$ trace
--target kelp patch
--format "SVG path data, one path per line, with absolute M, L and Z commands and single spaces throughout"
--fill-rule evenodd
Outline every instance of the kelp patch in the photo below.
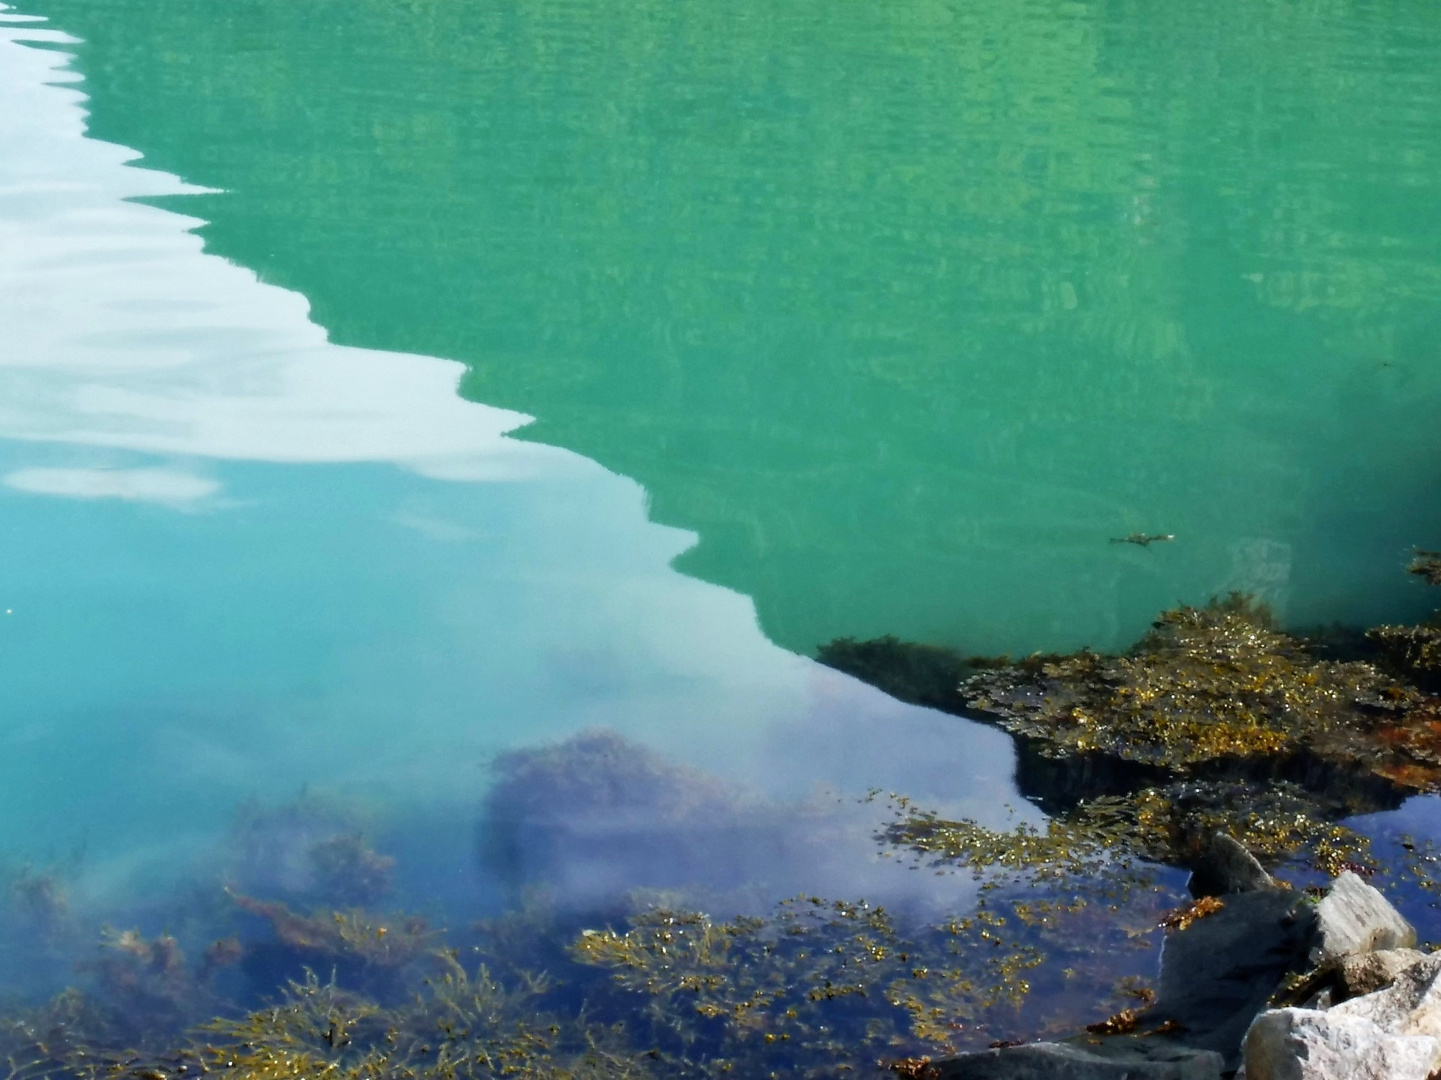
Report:
M 356 817 L 316 800 L 245 810 L 220 859 L 225 881 L 197 882 L 170 929 L 101 928 L 74 914 L 60 873 L 23 868 L 1 880 L 9 955 L 67 970 L 69 986 L 46 1001 L 0 1012 L 0 1080 L 174 1080 L 219 1072 L 236 1080 L 466 1080 L 636 1080 L 843 1076 L 887 1067 L 897 1075 L 930 1075 L 933 1060 L 961 1051 L 1051 1037 L 1162 1039 L 1176 1029 L 1149 1016 L 1156 953 L 1164 937 L 1235 912 L 1228 898 L 1187 898 L 1178 871 L 1193 866 L 1219 831 L 1304 887 L 1306 875 L 1380 871 L 1385 861 L 1347 819 L 1441 787 L 1441 707 L 1426 681 L 1436 627 L 1380 628 L 1370 636 L 1371 655 L 1337 656 L 1278 628 L 1263 607 L 1236 595 L 1206 606 L 1166 612 L 1130 652 L 979 661 L 891 640 L 834 643 L 823 656 L 913 700 L 979 713 L 1018 738 L 1021 790 L 1051 812 L 1046 824 L 999 829 L 930 811 L 897 794 L 876 833 L 880 858 L 955 881 L 954 904 L 886 906 L 808 894 L 737 916 L 717 906 L 743 894 L 741 870 L 703 876 L 681 869 L 785 835 L 792 850 L 824 841 L 827 817 L 815 806 L 749 801 L 719 782 L 604 732 L 502 756 L 479 823 L 479 863 L 519 904 L 509 914 L 456 930 L 396 909 L 396 860 L 374 848 Z M 1439 893 L 1433 847 L 1402 837 L 1389 887 Z M 573 889 L 562 905 L 544 899 L 548 876 L 580 866 L 625 879 L 624 891 Z M 1441 581 L 1441 557 L 1415 572 Z
M 465 948 L 439 943 L 374 978 L 376 917 L 362 914 L 303 917 L 269 906 L 261 910 L 276 936 L 242 948 L 291 948 L 313 957 L 318 936 L 334 966 L 327 976 L 307 967 L 265 1005 L 235 1014 L 213 993 L 208 959 L 192 965 L 172 938 L 149 941 L 129 932 L 106 944 L 137 964 L 122 977 L 67 991 L 38 1008 L 13 1012 L 0 1021 L 0 1062 L 8 1063 L 7 1080 L 59 1077 L 166 1080 L 219 1073 L 242 1080 L 382 1080 L 451 1080 L 459 1077 L 606 1078 L 836 1075 L 907 1056 L 939 1054 L 1015 1036 L 1064 1032 L 1080 1023 L 1083 1008 L 1029 1007 L 1037 974 L 1056 991 L 1090 985 L 1083 1001 L 1117 1005 L 1138 994 L 1134 977 L 1108 989 L 1086 972 L 1119 944 L 1065 919 L 1082 909 L 1000 897 L 988 898 L 969 914 L 932 922 L 901 918 L 870 904 L 803 897 L 781 904 L 770 916 L 718 921 L 700 912 L 655 908 L 636 911 L 615 928 L 573 930 L 538 908 L 521 916 L 530 929 L 563 946 L 571 962 L 546 971 L 510 967 L 504 978 L 477 958 L 505 947 L 506 935 L 498 923 Z M 135 995 L 137 970 L 221 1014 L 201 1023 L 176 1011 L 173 996 Z M 1131 947 L 1138 967 L 1147 951 Z
M 1066 656 L 1036 656 L 985 670 L 962 683 L 958 693 L 967 707 L 993 715 L 1007 731 L 1036 740 L 1041 753 L 1053 756 L 1099 752 L 1177 772 L 1232 759 L 1271 758 L 1304 750 L 1336 762 L 1350 760 L 1361 748 L 1376 745 L 1375 735 L 1425 700 L 1417 690 L 1366 661 L 1340 662 L 1316 657 L 1301 640 L 1276 629 L 1267 610 L 1241 595 L 1198 608 L 1185 607 L 1163 613 L 1148 634 L 1127 655 L 1107 656 L 1085 651 Z

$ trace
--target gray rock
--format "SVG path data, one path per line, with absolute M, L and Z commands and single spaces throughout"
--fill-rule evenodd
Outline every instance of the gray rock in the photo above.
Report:
M 1277 883 L 1252 854 L 1231 836 L 1218 832 L 1213 835 L 1194 864 L 1189 884 L 1190 891 L 1195 897 L 1217 896 L 1278 888 Z
M 1423 1035 L 1441 1038 L 1441 954 L 1432 954 L 1411 965 L 1399 973 L 1389 988 L 1351 999 L 1332 1008 L 1327 1014 L 1368 1020 L 1387 1032 L 1400 1035 Z
M 1247 1080 L 1426 1080 L 1441 1061 L 1441 1041 L 1425 1035 L 1400 1035 L 1388 1033 L 1364 1017 L 1339 1015 L 1335 1009 L 1327 1012 L 1291 1008 L 1267 1011 L 1256 1018 L 1246 1035 L 1244 1047 L 1244 1075 Z
M 1268 1005 L 1269 999 L 1289 972 L 1305 970 L 1307 949 L 1314 936 L 1315 908 L 1299 893 L 1277 889 L 1229 895 L 1219 913 L 1200 919 L 1168 938 L 1164 947 L 1157 1003 L 1147 1014 L 1147 1024 L 1173 1020 L 1182 1026 L 1187 1044 L 1222 1053 L 1232 1069 L 1239 1060 L 1242 1039 L 1253 1018 Z
M 1318 964 L 1339 961 L 1342 957 L 1369 952 L 1413 947 L 1416 942 L 1416 931 L 1378 891 L 1349 870 L 1340 875 L 1317 906 L 1318 930 L 1316 943 L 1311 952 L 1312 962 Z
M 1144 1048 L 1092 1047 L 1068 1043 L 1036 1043 L 979 1052 L 932 1063 L 936 1080 L 1221 1080 L 1223 1063 L 1219 1054 L 1171 1045 L 1157 1045 Z
M 1348 997 L 1365 995 L 1391 986 L 1401 972 L 1426 958 L 1426 954 L 1414 949 L 1391 949 L 1346 956 L 1341 959 L 1340 974 L 1341 983 Z

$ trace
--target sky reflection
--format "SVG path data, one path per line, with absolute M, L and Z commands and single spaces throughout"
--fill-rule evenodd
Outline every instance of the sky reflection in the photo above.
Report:
M 0 33 L 0 476 L 1 656 L 0 819 L 7 859 L 55 859 L 83 845 L 91 893 L 108 893 L 195 865 L 244 799 L 288 800 L 305 786 L 364 804 L 393 830 L 406 819 L 425 827 L 398 841 L 435 894 L 462 898 L 490 892 L 474 852 L 480 804 L 495 754 L 600 726 L 716 776 L 752 801 L 826 804 L 826 844 L 780 842 L 746 858 L 763 891 L 786 891 L 800 883 L 917 896 L 943 888 L 879 863 L 870 836 L 878 810 L 854 801 L 868 786 L 893 787 L 999 822 L 1014 794 L 1009 740 L 981 727 L 907 706 L 765 641 L 748 598 L 677 574 L 669 566 L 692 536 L 647 522 L 641 487 L 571 453 L 506 438 L 526 418 L 456 397 L 460 365 L 435 359 L 328 345 L 302 299 L 202 250 L 193 219 L 134 200 L 191 190 L 175 178 L 137 166 L 134 152 L 84 137 L 84 98 L 62 52 L 22 45 L 63 40 L 55 32 L 10 19 Z M 600 878 L 587 871 L 576 889 L 593 893 Z

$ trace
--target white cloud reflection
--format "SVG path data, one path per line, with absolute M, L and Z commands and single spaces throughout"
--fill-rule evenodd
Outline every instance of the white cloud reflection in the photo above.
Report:
M 214 495 L 221 488 L 217 482 L 173 469 L 27 468 L 8 473 L 1 481 L 5 486 L 22 492 L 80 498 L 108 498 L 173 505 L 188 504 Z
M 21 39 L 70 40 L 52 31 L 7 25 L 0 35 L 0 247 L 0 437 L 185 456 L 275 462 L 390 462 L 437 479 L 496 482 L 589 465 L 569 453 L 501 438 L 528 419 L 520 414 L 466 402 L 455 393 L 462 365 L 432 358 L 336 346 L 309 319 L 304 297 L 260 282 L 252 272 L 203 253 L 193 219 L 125 199 L 200 191 L 166 174 L 134 167 L 132 151 L 84 137 L 83 94 L 55 84 L 75 81 L 64 53 L 18 47 Z M 74 477 L 51 485 L 57 494 L 92 489 Z

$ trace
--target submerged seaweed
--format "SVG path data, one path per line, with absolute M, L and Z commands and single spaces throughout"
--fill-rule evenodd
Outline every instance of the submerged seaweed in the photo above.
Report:
M 982 713 L 1021 743 L 1021 789 L 1053 811 L 1047 824 L 998 829 L 945 817 L 893 795 L 893 819 L 878 832 L 883 854 L 940 874 L 969 873 L 950 915 L 803 894 L 756 915 L 712 916 L 696 884 L 730 886 L 742 865 L 675 874 L 751 840 L 816 831 L 819 815 L 744 799 L 717 780 L 601 731 L 499 757 L 482 821 L 481 862 L 524 903 L 509 913 L 450 936 L 416 915 L 378 913 L 395 861 L 371 847 L 356 817 L 309 797 L 275 811 L 248 807 L 222 859 L 230 889 L 213 882 L 182 931 L 109 930 L 82 955 L 78 987 L 0 1016 L 0 1080 L 172 1080 L 219 1071 L 236 1080 L 449 1080 L 513 1076 L 527 1080 L 700 1080 L 736 1076 L 837 1076 L 885 1064 L 898 1075 L 928 1075 L 934 1056 L 1037 1037 L 1151 1035 L 1143 1012 L 1155 997 L 1144 980 L 1162 938 L 1222 909 L 1224 900 L 1187 901 L 1173 868 L 1193 866 L 1216 831 L 1232 835 L 1273 870 L 1372 873 L 1381 859 L 1344 819 L 1441 787 L 1441 705 L 1424 683 L 1440 629 L 1382 627 L 1370 633 L 1377 660 L 1337 657 L 1277 628 L 1266 610 L 1235 595 L 1207 606 L 1166 612 L 1130 652 L 979 661 L 890 639 L 834 642 L 823 658 L 913 701 Z M 85 937 L 56 875 L 12 871 L 3 895 L 5 918 L 57 964 Z M 1435 848 L 1402 837 L 1402 870 L 1389 881 L 1441 894 Z M 626 886 L 597 904 L 582 887 L 548 904 L 535 883 L 600 869 Z M 1436 581 L 1440 557 L 1412 569 Z
M 1053 813 L 1048 829 L 996 833 L 969 822 L 943 821 L 910 808 L 886 834 L 888 841 L 933 857 L 987 871 L 1025 869 L 1043 879 L 1090 873 L 1119 856 L 1189 867 L 1207 835 L 1224 830 L 1274 864 L 1303 856 L 1324 872 L 1365 857 L 1365 840 L 1336 822 L 1351 815 L 1395 807 L 1410 793 L 1441 790 L 1441 700 L 1429 693 L 1427 679 L 1441 657 L 1441 630 L 1436 625 L 1381 627 L 1369 633 L 1380 663 L 1328 655 L 1329 650 L 1278 629 L 1269 610 L 1243 594 L 1233 594 L 1204 606 L 1167 610 L 1132 650 L 1117 656 L 1092 653 L 972 660 L 968 673 L 953 659 L 948 670 L 958 675 L 947 700 L 931 685 L 923 693 L 933 704 L 993 722 L 1019 739 L 1021 790 Z M 821 650 L 822 660 L 885 688 L 913 685 L 915 670 L 934 672 L 935 651 L 885 639 L 872 643 L 843 641 Z M 1441 558 L 1421 552 L 1411 570 L 1436 582 Z
M 1133 650 L 1123 656 L 1105 656 L 1085 650 L 1069 656 L 1037 656 L 979 673 L 960 685 L 960 697 L 969 707 L 994 715 L 1004 729 L 1038 741 L 1042 753 L 1058 756 L 1081 752 L 1100 752 L 1182 773 L 1225 759 L 1270 758 L 1307 749 L 1325 758 L 1344 759 L 1387 719 L 1420 702 L 1420 694 L 1367 663 L 1319 660 L 1308 652 L 1303 642 L 1275 629 L 1269 613 L 1243 597 L 1234 596 L 1200 609 L 1185 607 L 1164 613 Z
M 288 983 L 275 1003 L 182 1031 L 138 1028 L 112 1004 L 74 990 L 0 1023 L 0 1053 L 12 1077 L 158 1080 L 218 1072 L 242 1080 L 295 1080 L 324 1076 L 355 1080 L 439 1080 L 458 1077 L 605 1078 L 828 1075 L 917 1051 L 945 1052 L 1014 1033 L 1075 1024 L 1075 1017 L 1019 1019 L 1049 939 L 1059 945 L 1069 978 L 1108 943 L 1061 926 L 1065 906 L 993 899 L 966 916 L 902 928 L 903 920 L 868 904 L 803 897 L 780 905 L 770 917 L 717 921 L 701 913 L 655 909 L 632 915 L 623 929 L 586 930 L 571 937 L 569 948 L 577 976 L 592 968 L 610 977 L 589 984 L 582 1008 L 556 979 L 540 971 L 502 981 L 483 966 L 467 967 L 454 949 L 438 948 L 426 953 L 430 973 L 390 999 L 357 989 L 337 973 L 323 979 L 311 971 Z M 195 984 L 174 941 L 121 933 L 108 946 L 137 964 L 126 970 L 181 993 Z M 342 970 L 356 971 L 373 956 L 370 941 L 343 928 L 369 919 L 334 920 L 341 930 L 322 931 L 323 919 L 308 920 L 270 909 L 277 935 L 312 946 L 311 934 L 323 934 Z M 131 1007 L 150 1016 L 156 1007 L 136 1000 Z M 152 996 L 154 983 L 134 982 Z
M 1367 838 L 1344 825 L 1316 817 L 1315 803 L 1303 789 L 1291 784 L 1207 783 L 1189 782 L 1083 801 L 1067 812 L 1051 819 L 1044 830 L 1024 823 L 1010 832 L 991 830 L 971 820 L 948 821 L 931 812 L 907 805 L 883 834 L 886 840 L 932 861 L 965 866 L 991 883 L 1004 879 L 1078 887 L 1077 883 L 1100 878 L 1120 889 L 1152 881 L 1149 864 L 1189 865 L 1200 856 L 1205 840 L 1216 832 L 1227 833 L 1272 866 L 1305 856 L 1320 872 L 1335 874 L 1342 865 L 1366 857 Z

